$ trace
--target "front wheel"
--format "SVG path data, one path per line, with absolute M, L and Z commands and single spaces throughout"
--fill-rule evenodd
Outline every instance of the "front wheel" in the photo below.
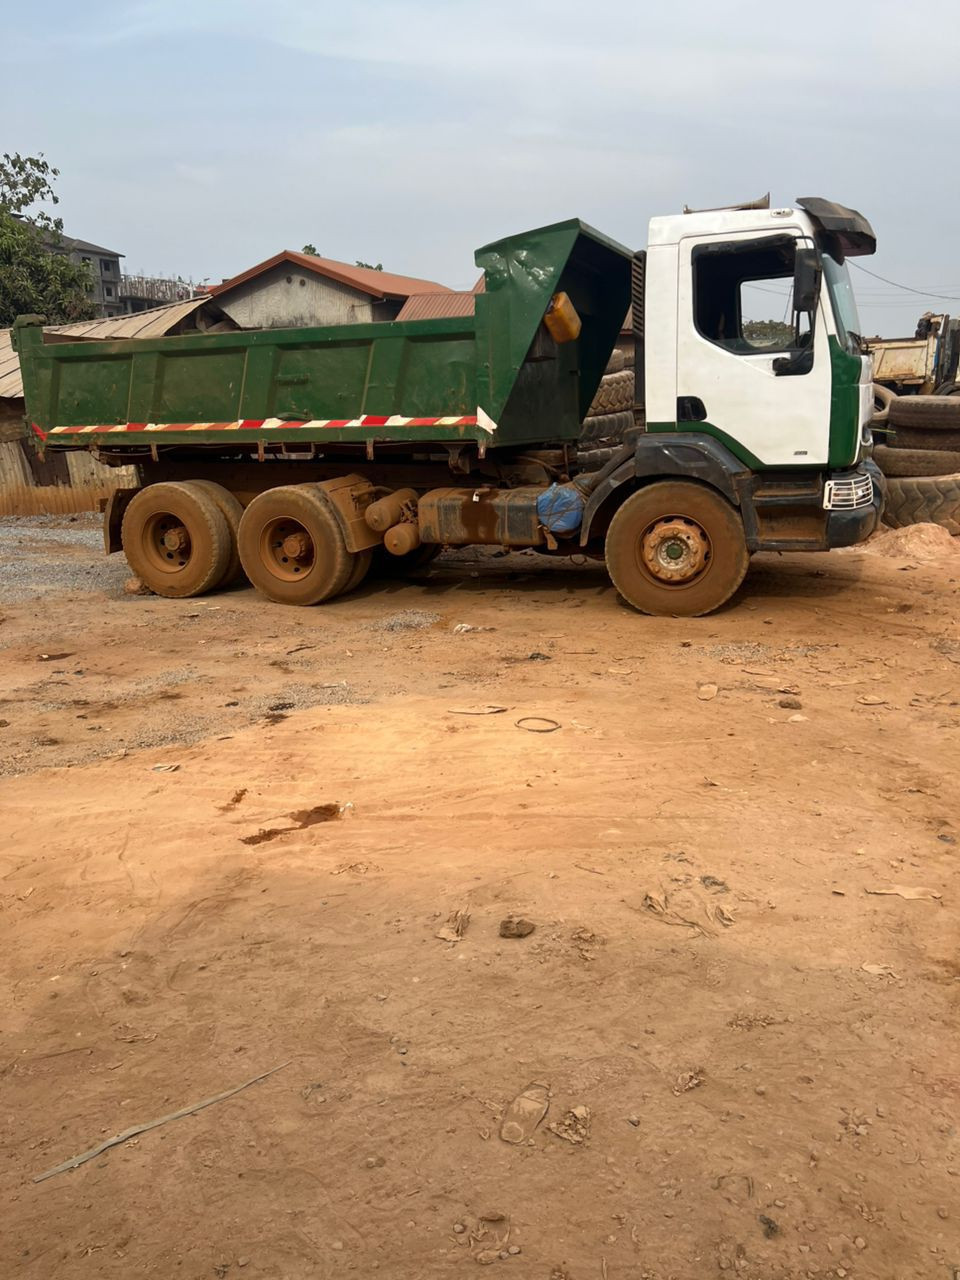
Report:
M 610 578 L 625 601 L 639 611 L 650 615 L 699 616 L 719 608 L 735 593 L 746 575 L 749 559 L 742 522 L 736 510 L 717 492 L 697 484 L 681 481 L 661 481 L 642 488 L 627 498 L 612 518 L 606 538 L 605 557 Z

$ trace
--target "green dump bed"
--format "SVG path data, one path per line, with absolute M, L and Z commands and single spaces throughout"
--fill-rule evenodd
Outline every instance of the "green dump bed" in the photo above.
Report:
M 20 355 L 28 422 L 47 447 L 121 450 L 152 445 L 303 442 L 479 441 L 488 448 L 576 438 L 629 305 L 631 252 L 574 219 L 504 239 L 477 251 L 475 261 L 485 272 L 485 292 L 476 295 L 475 316 L 417 321 L 192 335 L 116 341 L 46 342 L 37 318 L 18 320 L 14 339 Z M 566 292 L 583 322 L 579 338 L 559 345 L 541 322 L 555 293 Z

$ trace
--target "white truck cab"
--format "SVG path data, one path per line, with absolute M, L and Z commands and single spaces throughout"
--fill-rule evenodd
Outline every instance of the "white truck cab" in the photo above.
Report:
M 718 210 L 653 218 L 646 257 L 645 387 L 647 432 L 696 431 L 715 437 L 751 469 L 854 466 L 858 461 L 872 411 L 870 358 L 861 352 L 861 332 L 845 257 L 873 251 L 876 239 L 862 215 L 819 199 L 798 200 L 798 207 Z

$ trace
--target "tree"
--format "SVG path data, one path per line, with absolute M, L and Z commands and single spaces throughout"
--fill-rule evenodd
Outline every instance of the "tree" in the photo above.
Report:
M 356 260 L 355 265 L 358 267 L 378 271 L 383 271 L 382 263 L 374 264 L 366 262 L 360 260 Z
M 320 256 L 315 245 L 309 243 L 304 245 L 301 251 L 302 253 L 314 256 Z
M 0 160 L 0 326 L 11 326 L 19 314 L 42 314 L 50 324 L 93 318 L 96 310 L 89 297 L 90 277 L 85 264 L 75 264 L 67 257 L 62 238 L 62 220 L 34 207 L 42 201 L 55 205 L 59 202 L 52 185 L 59 172 L 41 156 L 27 157 L 4 154 Z

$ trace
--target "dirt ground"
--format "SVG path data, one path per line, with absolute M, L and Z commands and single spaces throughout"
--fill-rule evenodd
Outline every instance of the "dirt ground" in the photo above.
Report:
M 960 552 L 918 529 L 873 552 L 758 559 L 734 605 L 706 620 L 644 619 L 623 608 L 600 569 L 473 552 L 442 560 L 413 582 L 368 588 L 317 610 L 285 610 L 241 589 L 191 602 L 122 595 L 123 564 L 101 560 L 84 522 L 0 530 L 17 585 L 0 598 L 0 999 L 0 1277 L 275 1280 L 466 1275 L 487 1264 L 518 1280 L 953 1279 L 960 1274 L 958 843 L 960 839 Z M 35 1177 L 117 1135 L 274 1071 L 231 1097 L 138 1135 L 75 1169 L 38 1182 Z M 550 1089 L 546 1118 L 516 1145 L 499 1136 L 505 1108 L 533 1083 Z M 525 937 L 498 935 L 511 915 L 536 925 Z M 437 937 L 449 918 L 468 920 L 460 941 Z

